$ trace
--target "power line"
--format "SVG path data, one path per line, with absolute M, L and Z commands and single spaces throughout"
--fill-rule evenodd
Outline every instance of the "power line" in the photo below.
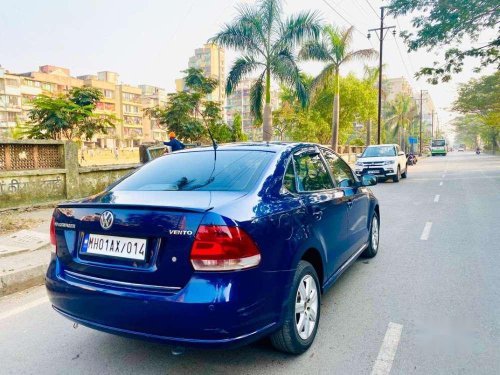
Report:
M 413 75 L 411 74 L 410 73 L 406 63 L 403 57 L 398 41 L 395 35 L 394 37 L 395 43 L 400 57 L 403 64 L 406 72 L 408 76 L 408 78 L 413 79 Z
M 323 0 L 324 3 L 340 17 L 347 23 L 351 26 L 359 33 L 365 37 L 367 36 L 363 33 L 353 24 L 348 20 L 331 5 L 327 0 Z
M 378 18 L 380 18 L 379 15 L 372 5 L 370 3 L 368 0 L 365 0 L 366 2 L 375 14 L 377 17 Z
M 412 72 L 415 72 L 415 70 L 412 64 L 411 58 L 410 58 L 407 50 L 405 49 L 406 56 L 407 56 L 410 67 Z M 399 20 L 395 17 L 394 17 L 395 19 L 399 30 L 403 30 L 402 29 L 400 25 Z

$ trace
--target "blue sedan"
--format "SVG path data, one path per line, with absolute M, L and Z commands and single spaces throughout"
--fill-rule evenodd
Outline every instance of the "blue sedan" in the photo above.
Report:
M 321 296 L 359 256 L 374 257 L 378 251 L 380 214 L 378 201 L 367 186 L 376 184 L 376 179 L 370 176 L 356 177 L 349 166 L 334 152 L 315 144 L 293 143 L 240 143 L 211 148 L 192 149 L 162 156 L 115 183 L 103 192 L 84 199 L 58 205 L 53 214 L 51 236 L 54 249 L 45 280 L 51 302 L 56 311 L 73 321 L 95 329 L 121 335 L 161 341 L 181 346 L 225 347 L 246 344 L 268 335 L 278 350 L 296 354 L 306 351 L 311 345 L 317 332 L 321 310 Z

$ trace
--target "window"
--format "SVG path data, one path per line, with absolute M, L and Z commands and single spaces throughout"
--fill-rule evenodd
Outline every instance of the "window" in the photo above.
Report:
M 108 98 L 110 99 L 114 97 L 114 92 L 111 90 L 104 89 L 103 91 L 104 97 Z
M 247 191 L 255 186 L 262 173 L 274 156 L 273 152 L 236 150 L 234 151 L 218 150 L 215 162 L 213 150 L 204 151 L 181 153 L 174 153 L 157 159 L 147 164 L 136 172 L 118 184 L 113 190 L 138 191 L 188 191 L 192 190 L 209 191 Z
M 295 165 L 297 177 L 298 190 L 303 192 L 308 191 L 318 191 L 334 188 L 329 174 L 318 153 L 314 152 L 303 153 L 303 152 L 298 154 L 294 155 Z
M 338 187 L 349 187 L 354 186 L 355 180 L 352 171 L 348 165 L 339 157 L 331 151 L 327 150 L 322 150 L 324 156 L 332 172 L 335 182 Z
M 395 150 L 394 146 L 371 146 L 366 148 L 362 155 L 362 157 L 385 157 L 396 156 Z
M 295 178 L 295 173 L 294 169 L 293 160 L 290 160 L 290 161 L 286 170 L 285 173 L 283 181 L 283 186 L 289 191 L 293 193 L 297 193 Z
M 18 87 L 19 85 L 19 81 L 18 81 L 14 79 L 6 78 L 5 81 L 7 86 L 9 86 Z

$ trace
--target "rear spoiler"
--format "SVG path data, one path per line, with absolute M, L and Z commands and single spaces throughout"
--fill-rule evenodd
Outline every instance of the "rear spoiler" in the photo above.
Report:
M 85 202 L 81 203 L 77 202 L 68 202 L 64 203 L 58 204 L 56 208 L 105 208 L 109 209 L 111 207 L 114 209 L 142 209 L 146 208 L 156 210 L 167 210 L 181 212 L 185 212 L 204 213 L 213 209 L 213 207 L 209 207 L 205 209 L 193 208 L 189 208 L 174 206 L 147 205 L 135 204 L 99 203 L 93 203 Z

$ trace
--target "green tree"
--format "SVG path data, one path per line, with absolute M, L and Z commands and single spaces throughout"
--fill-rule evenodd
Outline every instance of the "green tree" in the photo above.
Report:
M 385 113 L 385 124 L 392 133 L 393 138 L 396 138 L 398 143 L 405 152 L 406 150 L 406 138 L 414 119 L 417 114 L 417 109 L 412 97 L 404 94 L 398 94 L 393 101 L 387 103 Z
M 485 142 L 495 152 L 498 145 L 498 139 L 500 131 L 500 71 L 491 75 L 485 76 L 478 79 L 472 79 L 465 84 L 460 85 L 457 97 L 453 106 L 454 110 L 469 116 L 464 119 L 468 120 L 460 122 L 461 127 L 465 124 L 474 125 L 475 130 Z
M 395 16 L 413 14 L 412 22 L 415 32 L 405 31 L 401 33 L 410 51 L 415 51 L 424 48 L 428 50 L 446 48 L 444 62 L 434 62 L 433 67 L 422 67 L 416 76 L 429 76 L 428 82 L 437 84 L 440 80 L 444 82 L 449 81 L 452 75 L 462 71 L 465 58 L 470 57 L 480 60 L 476 72 L 487 65 L 496 65 L 498 70 L 499 64 L 500 30 L 498 26 L 500 14 L 500 5 L 498 1 L 488 0 L 462 0 L 446 1 L 424 0 L 391 0 L 389 4 L 389 11 Z M 487 30 L 492 30 L 494 36 L 485 41 L 478 42 L 482 32 Z M 464 41 L 472 40 L 472 47 L 463 49 Z
M 303 106 L 307 105 L 307 93 L 300 78 L 300 70 L 297 65 L 294 50 L 297 45 L 306 40 L 317 38 L 321 29 L 316 12 L 304 12 L 283 19 L 283 14 L 281 0 L 260 0 L 256 6 L 242 5 L 238 7 L 238 16 L 231 24 L 227 24 L 209 41 L 219 45 L 241 51 L 243 55 L 236 60 L 230 70 L 226 84 L 226 94 L 231 94 L 243 78 L 254 72 L 258 71 L 258 78 L 251 88 L 251 112 L 255 119 L 263 121 L 263 137 L 267 142 L 273 137 L 271 105 L 271 77 L 275 78 L 279 82 L 292 88 Z M 264 110 L 262 115 L 262 106 L 264 102 Z
M 159 107 L 151 108 L 146 111 L 147 114 L 159 120 L 160 125 L 176 133 L 180 139 L 192 142 L 208 141 L 208 134 L 207 129 L 211 129 L 210 130 L 218 142 L 227 142 L 231 139 L 227 135 L 231 133 L 230 128 L 223 124 L 220 103 L 204 99 L 217 87 L 218 81 L 212 78 L 204 77 L 202 69 L 190 68 L 182 72 L 187 75 L 183 78 L 188 91 L 186 91 L 170 94 L 168 104 L 164 107 Z
M 357 78 L 354 74 L 350 74 L 345 77 L 339 77 L 339 91 L 342 92 L 342 105 L 339 112 L 339 120 L 338 144 L 345 144 L 349 136 L 353 133 L 354 129 L 353 124 L 365 122 L 376 117 L 377 111 L 377 90 L 370 82 Z M 333 119 L 332 104 L 335 96 L 338 91 L 336 87 L 330 85 L 324 87 L 316 92 L 310 107 L 319 113 L 324 120 L 331 124 Z M 329 140 L 331 140 L 331 135 L 332 129 L 330 124 L 329 129 Z
M 72 89 L 68 94 L 52 97 L 45 95 L 40 95 L 32 101 L 33 107 L 29 112 L 29 119 L 28 124 L 31 126 L 27 133 L 29 138 L 40 139 L 60 139 L 64 138 L 70 140 L 91 139 L 96 133 L 107 134 L 107 129 L 115 126 L 116 119 L 113 115 L 99 114 L 94 112 L 98 102 L 102 99 L 103 95 L 101 91 L 95 88 L 83 87 Z
M 233 120 L 232 131 L 231 129 L 232 134 L 231 138 L 233 142 L 246 141 L 248 137 L 244 133 L 242 129 L 242 119 L 241 115 L 238 111 L 234 116 Z
M 331 144 L 333 149 L 337 150 L 339 142 L 340 104 L 340 67 L 353 60 L 365 60 L 377 56 L 377 52 L 373 49 L 366 49 L 351 51 L 353 40 L 354 26 L 344 30 L 338 29 L 329 25 L 323 28 L 322 37 L 320 40 L 314 40 L 306 42 L 299 53 L 299 57 L 306 60 L 315 60 L 327 63 L 322 71 L 314 80 L 311 87 L 313 98 L 317 91 L 324 87 L 333 85 L 335 92 L 333 100 L 333 111 L 331 133 Z

